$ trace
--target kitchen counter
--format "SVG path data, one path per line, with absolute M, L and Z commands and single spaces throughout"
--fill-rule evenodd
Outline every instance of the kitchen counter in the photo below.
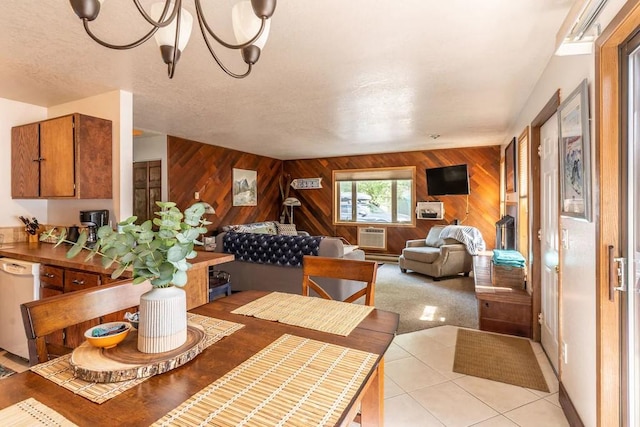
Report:
M 110 275 L 114 268 L 106 269 L 101 265 L 101 258 L 98 254 L 92 260 L 85 260 L 86 256 L 80 255 L 70 259 L 66 258 L 66 254 L 70 247 L 69 245 L 61 245 L 57 247 L 53 244 L 38 242 L 34 243 L 9 243 L 0 248 L 0 256 L 33 262 L 109 275 Z M 184 288 L 187 293 L 187 303 L 188 309 L 204 304 L 208 302 L 208 278 L 209 266 L 230 262 L 234 260 L 234 255 L 223 253 L 199 251 L 197 257 L 189 261 L 193 266 L 188 272 L 188 283 Z M 132 277 L 126 271 L 122 278 Z
M 114 269 L 105 269 L 101 263 L 101 258 L 98 254 L 92 259 L 87 261 L 82 254 L 70 259 L 66 258 L 66 253 L 70 249 L 70 245 L 63 244 L 57 247 L 53 244 L 36 242 L 37 243 L 9 243 L 0 248 L 0 256 L 66 268 L 70 268 L 104 274 L 110 274 Z M 122 278 L 131 277 L 132 276 L 125 273 Z

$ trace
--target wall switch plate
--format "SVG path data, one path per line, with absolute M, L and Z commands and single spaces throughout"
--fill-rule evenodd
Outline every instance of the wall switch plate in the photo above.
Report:
M 568 352 L 567 343 L 563 341 L 562 344 L 561 350 L 562 356 L 562 360 L 564 364 L 567 364 L 568 362 Z

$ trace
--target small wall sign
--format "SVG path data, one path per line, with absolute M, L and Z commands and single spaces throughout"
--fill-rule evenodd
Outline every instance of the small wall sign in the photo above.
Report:
M 291 183 L 291 187 L 297 190 L 302 189 L 318 189 L 322 188 L 321 182 L 322 178 L 305 178 L 301 179 L 294 179 Z

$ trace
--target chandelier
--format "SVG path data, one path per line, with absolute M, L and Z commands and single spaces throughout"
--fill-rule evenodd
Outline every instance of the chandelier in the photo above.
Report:
M 194 0 L 198 23 L 206 45 L 213 58 L 223 71 L 233 78 L 243 78 L 250 74 L 252 67 L 258 60 L 262 49 L 267 41 L 270 25 L 270 19 L 275 9 L 277 0 L 243 0 L 234 5 L 232 12 L 232 22 L 236 44 L 228 43 L 215 34 L 205 19 L 200 0 Z M 141 16 L 151 25 L 151 29 L 139 39 L 125 45 L 117 45 L 106 42 L 97 37 L 90 29 L 89 23 L 97 18 L 104 0 L 70 0 L 71 6 L 76 14 L 82 21 L 86 32 L 94 41 L 105 47 L 118 50 L 130 49 L 141 45 L 154 36 L 160 50 L 162 58 L 168 67 L 168 78 L 173 78 L 177 63 L 188 42 L 193 24 L 193 16 L 186 10 L 182 8 L 182 0 L 168 0 L 153 4 L 148 14 L 138 0 L 133 0 Z M 225 66 L 213 49 L 210 37 L 222 46 L 229 49 L 241 50 L 242 58 L 249 68 L 243 73 L 234 73 Z

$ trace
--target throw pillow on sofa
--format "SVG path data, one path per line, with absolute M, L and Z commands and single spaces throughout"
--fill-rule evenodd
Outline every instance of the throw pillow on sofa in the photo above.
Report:
M 278 223 L 277 226 L 279 235 L 287 235 L 294 236 L 298 235 L 295 224 L 286 224 Z
M 272 221 L 267 221 L 263 222 L 255 223 L 232 225 L 228 225 L 223 227 L 223 231 L 231 231 L 248 233 L 263 234 L 269 234 L 274 235 L 278 234 L 276 223 Z

